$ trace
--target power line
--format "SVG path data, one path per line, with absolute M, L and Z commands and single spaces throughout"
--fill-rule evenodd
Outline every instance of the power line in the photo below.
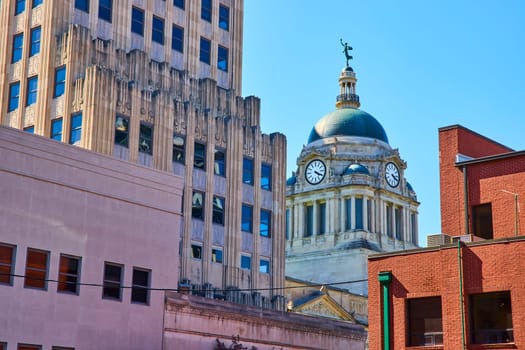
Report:
M 146 287 L 137 285 L 133 286 L 126 286 L 122 285 L 117 287 L 110 286 L 98 283 L 60 281 L 55 279 L 45 279 L 39 278 L 16 274 L 4 273 L 0 272 L 0 276 L 6 276 L 29 279 L 30 280 L 36 281 L 57 283 L 69 285 L 76 285 L 80 286 L 108 288 L 131 289 L 135 288 L 143 290 L 158 291 L 170 291 L 179 292 L 186 289 L 179 288 L 164 288 Z M 191 289 L 192 292 L 204 292 L 208 291 L 217 292 L 246 292 L 269 291 L 293 289 L 303 288 L 335 286 L 337 285 L 357 283 L 367 282 L 368 278 L 364 279 L 356 280 L 338 282 L 309 284 L 305 286 L 290 286 L 280 287 L 258 288 L 221 289 L 212 288 L 208 289 Z

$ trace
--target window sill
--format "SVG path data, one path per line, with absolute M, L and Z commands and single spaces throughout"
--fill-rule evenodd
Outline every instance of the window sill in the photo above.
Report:
M 494 344 L 471 344 L 470 347 L 471 350 L 475 350 L 494 349 L 516 349 L 518 348 L 515 343 L 496 343 Z
M 444 345 L 431 345 L 427 346 L 411 346 L 407 347 L 407 349 L 412 350 L 440 350 L 444 349 Z

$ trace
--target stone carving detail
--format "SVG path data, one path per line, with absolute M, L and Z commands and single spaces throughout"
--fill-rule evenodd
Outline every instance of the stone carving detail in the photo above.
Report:
M 244 154 L 249 156 L 254 157 L 255 149 L 255 140 L 254 129 L 250 127 L 244 127 L 244 142 L 243 146 Z
M 35 112 L 33 106 L 26 108 L 24 119 L 24 127 L 35 124 Z
M 318 301 L 306 307 L 301 309 L 301 311 L 307 314 L 323 316 L 332 318 L 341 319 L 341 317 L 340 317 L 327 307 L 322 301 Z
M 198 113 L 197 111 L 196 115 L 195 128 L 195 139 L 204 142 L 208 141 L 207 140 L 207 124 L 205 120 L 205 117 L 203 113 Z
M 41 24 L 42 22 L 42 7 L 44 6 L 39 6 L 35 8 L 34 7 L 31 13 L 31 27 L 34 27 Z
M 226 124 L 224 118 L 220 117 L 216 117 L 215 138 L 215 142 L 217 146 L 224 148 L 226 147 Z

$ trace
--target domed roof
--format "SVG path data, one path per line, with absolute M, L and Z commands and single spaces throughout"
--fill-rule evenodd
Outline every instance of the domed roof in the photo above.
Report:
M 379 122 L 371 115 L 359 109 L 353 108 L 340 108 L 322 117 L 315 125 L 312 130 L 308 139 L 308 144 L 320 139 L 337 136 L 357 136 L 378 139 L 388 144 L 388 139 L 385 131 Z
M 296 184 L 297 180 L 296 176 L 291 176 L 291 177 L 287 179 L 286 184 L 287 186 L 291 186 Z
M 350 165 L 349 165 L 347 169 L 344 171 L 344 175 L 355 174 L 364 174 L 369 175 L 369 173 L 368 169 L 364 166 L 358 163 L 354 163 Z

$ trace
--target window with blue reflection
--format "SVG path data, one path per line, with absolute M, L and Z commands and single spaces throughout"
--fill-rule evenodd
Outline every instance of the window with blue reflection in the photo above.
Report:
M 206 21 L 211 22 L 212 4 L 212 0 L 202 0 L 201 3 L 201 18 Z
M 30 48 L 30 52 L 29 56 L 37 55 L 40 51 L 41 35 L 41 27 L 36 27 L 32 29 L 31 28 L 30 38 L 31 36 Z
M 228 71 L 228 49 L 219 45 L 218 48 L 218 52 L 217 65 L 218 69 L 224 71 Z
M 183 53 L 184 35 L 184 30 L 183 28 L 173 24 L 172 29 L 172 49 L 179 52 Z
M 13 38 L 13 45 L 12 58 L 11 62 L 14 63 L 20 61 L 22 57 L 23 51 L 23 39 L 24 41 L 23 33 L 18 33 L 20 34 L 16 34 Z
M 241 268 L 244 269 L 251 270 L 251 256 L 241 255 Z
M 261 188 L 267 190 L 271 190 L 272 174 L 272 169 L 271 165 L 265 164 L 261 164 Z
M 20 90 L 20 82 L 17 81 L 17 82 L 10 84 L 9 89 L 9 96 L 8 113 L 17 109 L 19 104 Z
M 194 168 L 205 170 L 206 160 L 206 146 L 203 144 L 196 142 L 194 144 Z
M 23 129 L 26 132 L 32 134 L 34 134 L 34 125 L 30 125 L 32 126 L 28 126 Z
M 219 27 L 227 31 L 229 30 L 229 8 L 225 6 L 221 5 L 219 7 L 219 24 L 218 22 Z
M 260 259 L 259 272 L 264 273 L 270 273 L 270 261 L 264 259 Z
M 112 0 L 99 0 L 98 17 L 101 19 L 111 23 L 112 21 Z
M 223 150 L 219 149 L 215 149 L 214 156 L 214 174 L 217 175 L 221 176 L 225 176 L 225 153 Z
M 75 0 L 75 8 L 84 12 L 89 13 L 89 0 Z
M 51 134 L 50 138 L 57 141 L 62 141 L 62 118 L 58 118 L 51 121 Z
M 243 204 L 242 207 L 241 230 L 245 232 L 253 232 L 252 222 L 253 214 L 253 207 L 248 205 Z
M 173 0 L 173 4 L 174 6 L 184 10 L 185 6 L 185 1 L 183 0 Z
M 16 0 L 15 7 L 15 16 L 21 13 L 25 10 L 25 0 Z
M 363 221 L 363 198 L 356 198 L 355 201 L 355 229 L 362 229 L 364 228 Z
M 26 106 L 29 106 L 35 103 L 36 103 L 37 98 L 38 82 L 38 76 L 34 76 L 34 77 L 29 78 L 27 82 L 27 93 Z
M 66 69 L 66 68 L 67 67 L 63 66 L 55 69 L 55 78 L 54 93 L 54 97 L 58 97 L 64 94 L 65 90 Z
M 131 32 L 143 36 L 144 32 L 144 11 L 141 9 L 134 7 L 132 7 L 131 29 Z
M 162 45 L 164 44 L 164 20 L 155 16 L 153 16 L 152 27 L 152 41 L 158 43 Z
M 80 143 L 81 138 L 82 124 L 82 113 L 79 113 L 72 115 L 71 119 L 70 132 L 70 138 L 69 143 L 75 145 L 79 143 Z
M 217 263 L 222 263 L 223 261 L 223 254 L 221 249 L 212 248 L 212 262 Z
M 322 202 L 324 203 L 319 203 L 318 208 L 319 213 L 318 214 L 318 231 L 317 229 L 318 234 L 324 234 L 326 231 L 326 203 Z
M 200 61 L 207 64 L 210 64 L 210 52 L 211 42 L 205 38 L 201 37 L 200 40 Z
M 33 9 L 34 8 L 42 4 L 43 2 L 43 0 L 33 0 L 32 5 Z
M 267 210 L 261 210 L 260 213 L 260 235 L 264 237 L 271 237 L 271 212 Z
M 243 183 L 253 185 L 254 178 L 253 177 L 253 171 L 254 173 L 253 166 L 253 159 L 247 158 L 243 158 L 243 175 L 242 179 Z

